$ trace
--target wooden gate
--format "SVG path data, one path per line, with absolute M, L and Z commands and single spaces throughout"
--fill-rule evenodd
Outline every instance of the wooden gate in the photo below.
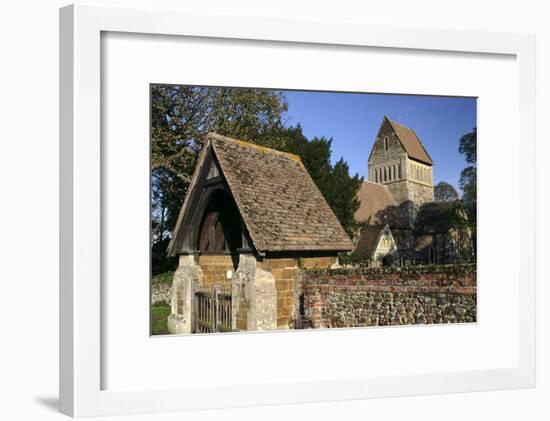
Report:
M 193 333 L 205 333 L 228 332 L 232 331 L 231 321 L 232 317 L 231 312 L 231 290 L 223 290 L 215 286 L 209 289 L 202 288 L 196 291 L 194 301 L 194 319 Z

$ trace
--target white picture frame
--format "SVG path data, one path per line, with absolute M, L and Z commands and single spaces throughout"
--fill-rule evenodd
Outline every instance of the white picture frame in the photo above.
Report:
M 331 22 L 303 21 L 291 19 L 189 13 L 180 11 L 117 8 L 104 6 L 72 5 L 60 10 L 60 97 L 61 103 L 60 144 L 60 408 L 63 413 L 73 416 L 92 416 L 334 400 L 533 387 L 535 383 L 535 116 L 535 41 L 533 35 L 432 29 L 415 29 Z M 522 145 L 519 155 L 519 209 L 522 219 L 516 221 L 521 245 L 518 253 L 519 271 L 515 274 L 520 280 L 517 299 L 517 363 L 512 366 L 478 370 L 369 377 L 310 379 L 290 382 L 238 384 L 213 388 L 200 387 L 142 390 L 110 390 L 103 387 L 101 335 L 109 320 L 101 311 L 102 250 L 101 245 L 102 222 L 101 189 L 106 180 L 102 177 L 101 148 L 101 32 L 114 32 L 296 43 L 393 49 L 507 55 L 514 56 L 518 74 L 518 124 Z

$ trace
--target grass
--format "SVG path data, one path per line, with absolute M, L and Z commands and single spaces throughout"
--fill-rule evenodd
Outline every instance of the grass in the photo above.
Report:
M 151 307 L 152 321 L 152 335 L 169 334 L 167 323 L 167 319 L 171 312 L 170 306 L 164 305 L 155 305 Z
M 157 303 L 151 307 L 152 327 L 152 335 L 156 335 L 169 334 L 167 326 L 167 319 L 171 312 L 171 308 L 169 304 L 163 301 Z M 172 283 L 174 271 L 169 271 L 164 273 L 153 276 L 152 281 L 153 284 L 164 284 L 171 285 Z

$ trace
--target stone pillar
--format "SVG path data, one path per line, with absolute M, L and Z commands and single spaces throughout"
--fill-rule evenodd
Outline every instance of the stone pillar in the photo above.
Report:
M 272 273 L 258 267 L 255 256 L 251 254 L 241 254 L 239 257 L 239 266 L 232 279 L 232 322 L 234 330 L 251 331 L 273 330 L 277 329 L 277 293 L 275 285 L 275 280 Z
M 196 263 L 194 255 L 180 255 L 178 268 L 174 274 L 172 286 L 171 307 L 171 313 L 168 319 L 168 330 L 173 334 L 188 334 L 192 333 L 192 313 L 194 293 L 198 284 L 202 282 L 203 277 L 203 273 L 199 265 Z

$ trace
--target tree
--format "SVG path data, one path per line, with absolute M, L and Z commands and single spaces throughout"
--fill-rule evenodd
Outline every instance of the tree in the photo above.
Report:
M 459 183 L 463 191 L 462 201 L 464 205 L 468 211 L 469 215 L 474 218 L 473 221 L 475 221 L 477 204 L 477 170 L 475 166 L 467 166 L 461 173 Z
M 356 174 L 351 176 L 349 172 L 349 166 L 342 158 L 333 166 L 327 185 L 320 188 L 332 209 L 343 227 L 351 237 L 354 237 L 357 231 L 358 225 L 355 220 L 355 213 L 359 207 L 360 203 L 357 194 L 363 182 L 363 178 Z
M 282 127 L 282 115 L 287 109 L 287 104 L 283 94 L 278 91 L 255 89 L 203 87 L 194 87 L 170 85 L 153 85 L 151 89 L 152 119 L 152 169 L 167 168 L 185 181 L 189 181 L 197 156 L 200 151 L 204 137 L 210 131 L 215 131 L 223 135 L 250 140 L 267 147 L 277 147 L 280 140 L 276 134 L 278 129 Z
M 283 116 L 288 107 L 285 97 L 281 92 L 261 89 L 196 87 L 165 85 L 153 85 L 151 91 L 152 145 L 151 149 L 152 201 L 152 226 L 153 269 L 165 270 L 175 264 L 162 253 L 174 227 L 207 133 L 213 131 L 223 135 L 238 138 L 264 146 L 293 153 L 300 156 L 304 165 L 344 228 L 352 235 L 355 226 L 354 215 L 360 204 L 356 196 L 363 180 L 357 175 L 349 175 L 349 166 L 341 159 L 335 165 L 331 164 L 331 140 L 324 137 L 307 140 L 300 125 L 288 128 L 283 126 Z
M 462 170 L 459 182 L 460 186 L 463 191 L 462 199 L 465 206 L 475 219 L 475 214 L 477 199 L 477 131 L 475 127 L 473 131 L 462 136 L 459 141 L 459 152 L 464 155 L 466 161 L 469 165 Z
M 435 201 L 451 201 L 456 200 L 460 197 L 457 192 L 453 186 L 447 182 L 441 181 L 435 186 L 434 191 Z
M 245 139 L 269 147 L 282 148 L 281 141 L 282 117 L 287 108 L 287 104 L 283 94 L 278 91 L 254 89 L 200 87 L 167 85 L 151 85 L 151 169 L 152 207 L 151 211 L 152 245 L 155 250 L 160 250 L 160 244 L 165 244 L 173 229 L 181 206 L 184 200 L 199 154 L 202 149 L 206 134 L 212 130 L 224 135 Z M 159 251 L 157 265 L 166 266 Z
M 323 192 L 323 187 L 327 185 L 332 169 L 331 160 L 331 148 L 332 140 L 330 139 L 316 137 L 309 141 L 305 135 L 299 122 L 296 126 L 285 129 L 283 134 L 285 147 L 285 151 L 298 155 L 301 159 L 309 173 L 319 189 Z
M 471 132 L 464 135 L 459 139 L 459 152 L 464 155 L 467 163 L 471 164 L 475 164 L 477 160 L 477 128 L 474 128 Z
M 477 206 L 477 130 L 475 127 L 471 132 L 462 136 L 459 141 L 459 152 L 464 155 L 466 161 L 469 165 L 462 170 L 459 181 L 459 184 L 463 192 L 462 198 L 462 202 L 466 210 L 473 235 L 474 243 L 474 249 L 476 248 Z

